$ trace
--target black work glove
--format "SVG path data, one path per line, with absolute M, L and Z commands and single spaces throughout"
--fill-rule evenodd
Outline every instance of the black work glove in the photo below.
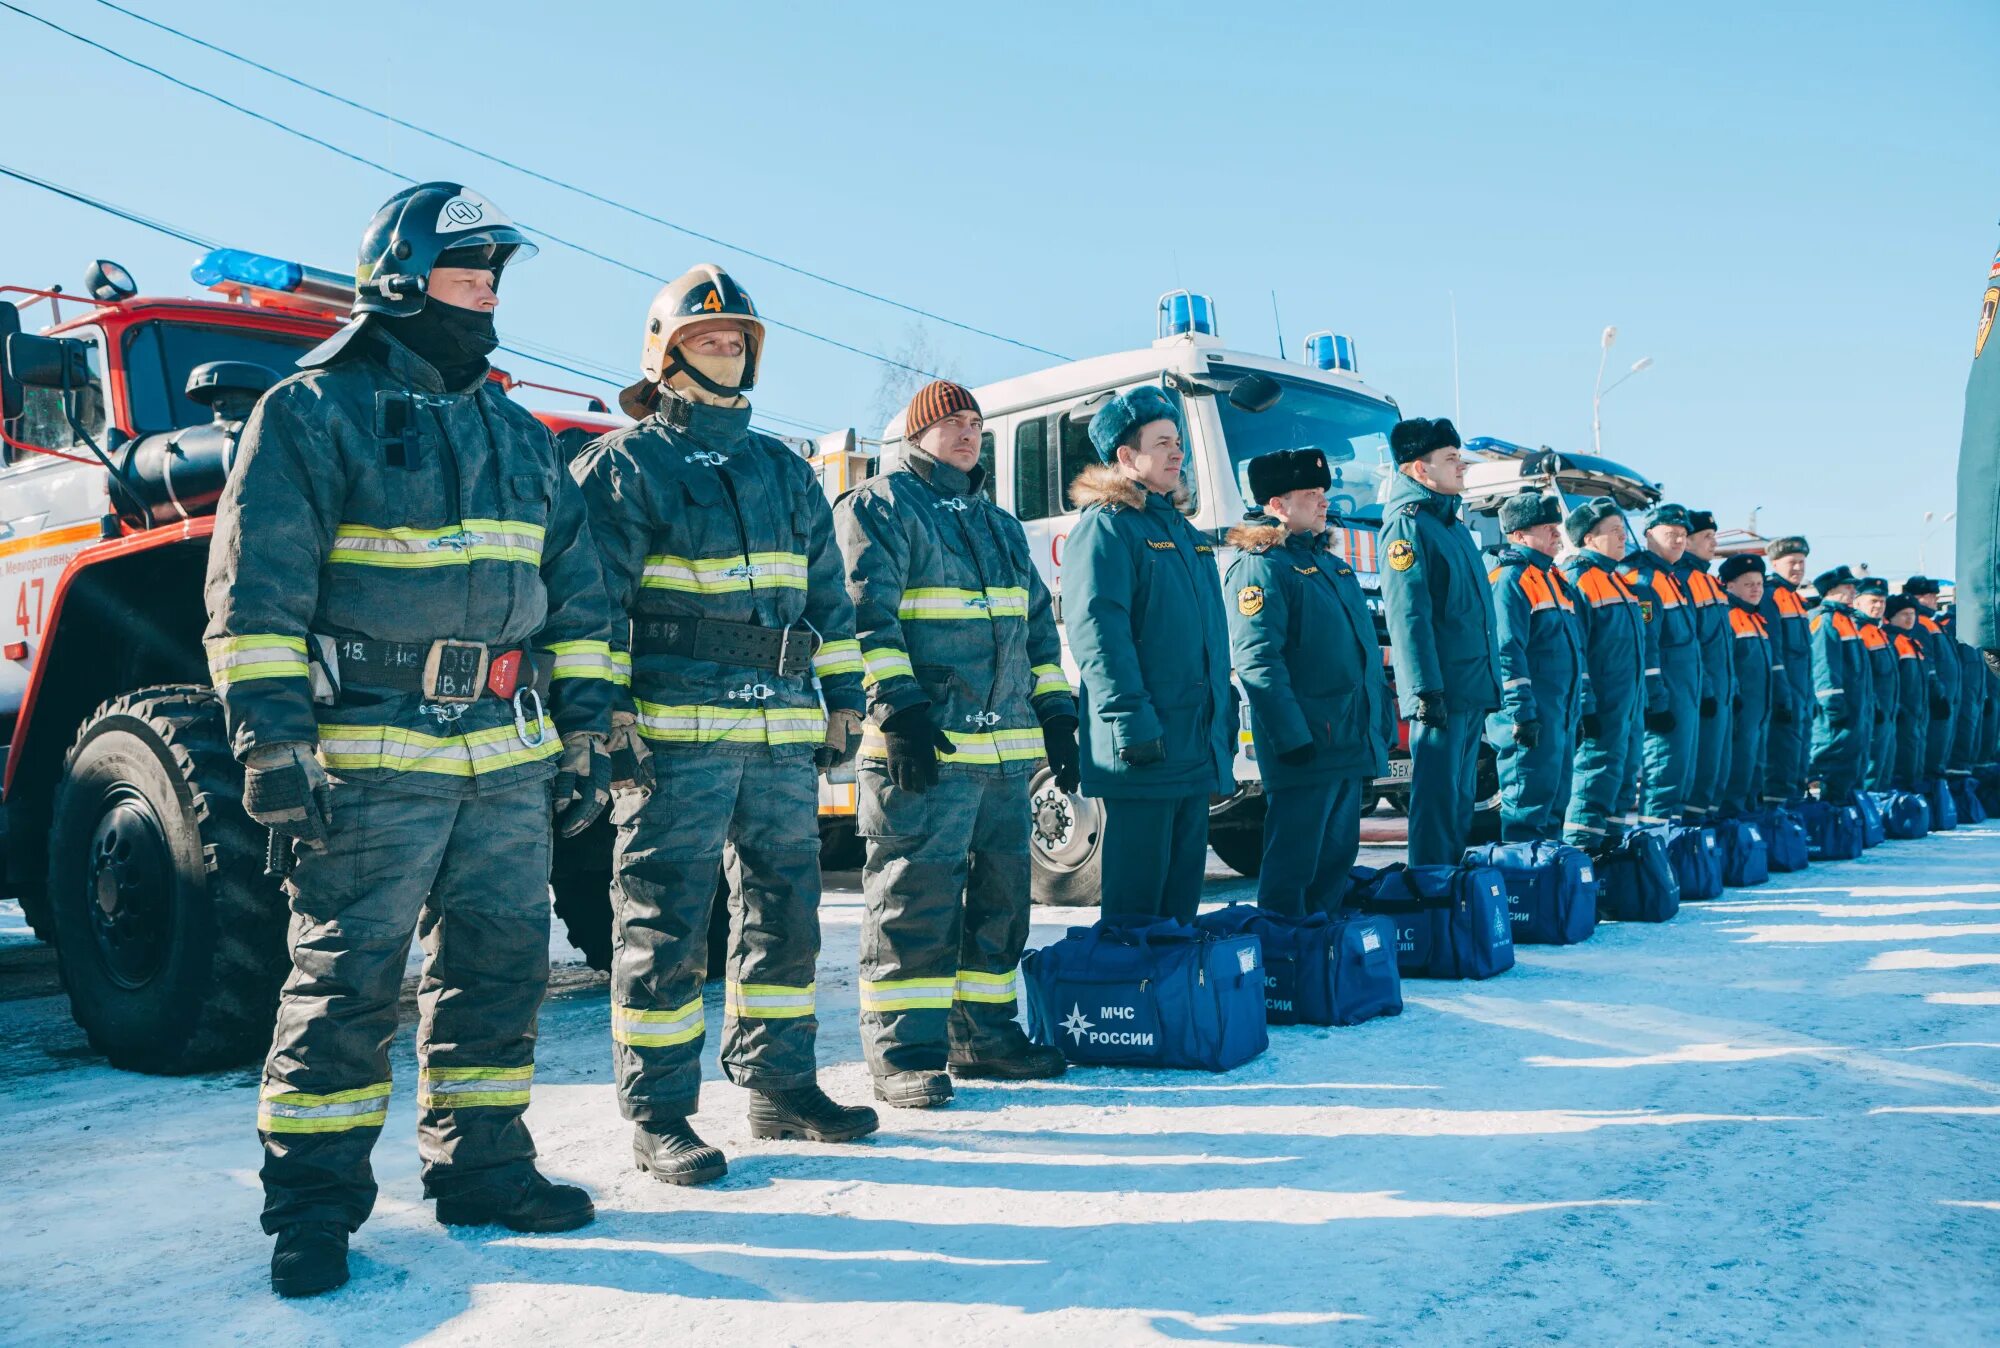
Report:
M 930 720 L 930 703 L 926 702 L 907 707 L 886 718 L 881 727 L 886 744 L 887 773 L 893 785 L 921 794 L 937 783 L 938 777 L 938 755 L 954 750 L 949 737 Z
M 1448 713 L 1442 692 L 1425 692 L 1418 694 L 1418 705 L 1414 718 L 1418 723 L 1435 728 L 1444 728 L 1448 723 Z
M 1041 723 L 1045 751 L 1054 780 L 1059 789 L 1067 794 L 1074 794 L 1080 786 L 1080 754 L 1078 742 L 1079 722 L 1075 716 L 1057 715 Z
M 1671 709 L 1663 709 L 1658 711 L 1648 711 L 1644 717 L 1644 729 L 1659 734 L 1668 734 L 1673 732 L 1677 725 L 1677 718 Z
M 1886 723 L 1887 717 L 1885 712 L 1879 708 L 1873 710 L 1873 720 L 1875 725 L 1879 726 Z
M 1541 736 L 1541 723 L 1537 721 L 1517 722 L 1514 728 L 1514 738 L 1517 745 L 1526 750 L 1533 750 L 1538 746 Z
M 1699 714 L 1702 719 L 1711 719 L 1717 714 L 1718 708 L 1717 698 L 1710 696 L 1701 698 L 1699 706 Z
M 1796 718 L 1789 702 L 1781 701 L 1773 704 L 1771 715 L 1773 722 L 1783 724 L 1791 724 Z
M 1952 704 L 1949 698 L 1943 695 L 1937 695 L 1932 697 L 1930 704 L 1932 715 L 1940 718 L 1949 716 L 1952 709 Z
M 1743 700 L 1740 694 L 1733 695 L 1731 704 L 1733 712 L 1741 712 L 1743 705 Z
M 1153 765 L 1162 762 L 1166 757 L 1166 749 L 1163 738 L 1149 740 L 1125 746 L 1118 751 L 1120 760 L 1130 767 L 1141 767 Z
M 276 833 L 302 841 L 317 852 L 326 850 L 331 817 L 330 783 L 311 746 L 295 742 L 263 746 L 253 749 L 246 760 L 243 800 L 244 811 L 259 824 Z
M 656 772 L 649 747 L 637 730 L 636 715 L 632 712 L 614 710 L 611 714 L 611 732 L 606 744 L 612 767 L 611 785 L 614 790 L 631 789 L 652 790 L 656 781 Z
M 1587 739 L 1597 739 L 1601 737 L 1603 729 L 1601 718 L 1596 712 L 1582 714 L 1579 721 L 1580 734 Z
M 558 773 L 553 782 L 552 798 L 555 826 L 563 838 L 574 838 L 596 821 L 611 800 L 612 762 L 605 736 L 590 732 L 573 732 L 562 737 L 563 750 Z
M 1315 748 L 1311 740 L 1303 744 L 1278 754 L 1279 762 L 1290 767 L 1300 767 L 1310 762 L 1314 756 Z

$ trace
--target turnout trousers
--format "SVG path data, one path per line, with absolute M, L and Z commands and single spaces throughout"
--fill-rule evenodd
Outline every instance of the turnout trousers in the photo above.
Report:
M 1258 905 L 1297 918 L 1317 913 L 1336 914 L 1341 908 L 1358 854 L 1361 805 L 1366 778 L 1339 778 L 1266 790 L 1262 857 L 1258 879 Z
M 1100 799 L 1104 814 L 1101 872 L 1101 914 L 1105 917 L 1170 916 L 1183 923 L 1191 922 L 1199 907 L 1206 868 L 1208 825 L 1208 794 L 1204 793 L 1180 797 L 1155 798 L 1109 797 Z
M 942 765 L 935 785 L 920 793 L 894 786 L 881 764 L 863 761 L 858 767 L 857 826 L 866 844 L 859 974 L 862 1042 L 871 1074 L 944 1070 L 948 1057 L 963 1061 L 1018 1052 L 1026 1039 L 1016 1020 L 1019 963 L 1031 923 L 1029 774 Z
M 623 790 L 614 800 L 614 944 L 611 987 L 612 1032 L 620 1109 L 634 1121 L 686 1117 L 698 1109 L 705 1024 L 703 997 L 708 925 L 728 844 L 729 933 L 721 1066 L 730 1081 L 748 1087 L 782 1091 L 814 1081 L 820 885 L 816 774 L 810 757 L 774 757 L 761 747 L 752 753 L 655 751 L 656 787 L 650 792 Z
M 1410 865 L 1459 865 L 1468 842 L 1475 804 L 1477 760 L 1484 715 L 1476 710 L 1449 710 L 1446 726 L 1434 727 L 1413 721 L 1410 726 L 1410 748 L 1412 783 L 1409 793 L 1408 858 Z
M 443 797 L 395 792 L 335 779 L 327 850 L 300 848 L 289 890 L 291 971 L 284 985 L 260 1094 L 265 1232 L 308 1221 L 335 1221 L 355 1230 L 368 1217 L 377 1195 L 369 1155 L 383 1124 L 391 1088 L 388 1047 L 397 1028 L 399 995 L 414 933 L 425 954 L 418 989 L 418 1142 L 427 1197 L 523 1183 L 532 1173 L 536 1152 L 523 1119 L 531 1088 L 536 1021 L 547 983 L 552 842 L 550 788 L 546 779 L 483 795 Z

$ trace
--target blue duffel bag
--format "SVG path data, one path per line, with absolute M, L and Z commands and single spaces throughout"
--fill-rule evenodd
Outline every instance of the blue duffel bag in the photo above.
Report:
M 1762 813 L 1760 824 L 1767 847 L 1768 866 L 1771 871 L 1794 872 L 1807 869 L 1810 859 L 1810 848 L 1805 824 L 1797 812 L 1784 806 L 1772 806 Z
M 1680 890 L 1662 830 L 1658 828 L 1636 828 L 1595 856 L 1595 868 L 1599 882 L 1598 913 L 1600 920 L 1662 923 L 1673 919 L 1680 907 Z
M 1233 905 L 1197 916 L 1195 927 L 1219 935 L 1251 934 L 1260 938 L 1265 967 L 1265 1011 L 1269 1024 L 1355 1025 L 1380 1015 L 1398 1015 L 1403 1008 L 1394 923 L 1387 917 L 1351 912 L 1295 918 L 1252 905 Z
M 1989 818 L 2000 811 L 2000 766 L 1990 764 L 1973 768 L 1972 779 L 1983 810 Z
M 1347 906 L 1394 919 L 1399 969 L 1404 978 L 1485 979 L 1508 970 L 1515 962 L 1506 887 L 1500 874 L 1488 867 L 1408 866 L 1398 863 L 1378 871 L 1358 866 L 1352 871 Z
M 1770 873 L 1768 846 L 1759 821 L 1742 818 L 1722 819 L 1714 826 L 1722 862 L 1722 879 L 1726 888 L 1748 887 L 1767 883 Z
M 1984 822 L 1989 816 L 1984 807 L 1972 778 L 1965 776 L 1953 776 L 1949 780 L 1957 816 L 1958 823 L 1964 825 Z
M 1167 919 L 1144 925 L 1124 925 L 1113 920 L 1071 929 L 1063 939 L 1025 954 L 1024 959 L 1029 1034 L 1036 1043 L 1059 1047 L 1071 1064 L 1225 1070 L 1249 1061 L 1268 1047 L 1264 1002 L 1264 969 L 1259 939 L 1253 935 L 1219 936 Z
M 1681 902 L 1709 900 L 1720 896 L 1723 890 L 1722 860 L 1715 830 L 1708 826 L 1673 826 L 1668 831 L 1668 852 L 1680 890 Z
M 1865 849 L 1862 819 L 1859 810 L 1854 805 L 1838 805 L 1816 799 L 1801 802 L 1799 813 L 1807 831 L 1810 858 L 1816 861 L 1841 861 L 1859 858 Z
M 1922 796 L 1902 791 L 1891 791 L 1880 795 L 1879 800 L 1886 838 L 1900 840 L 1923 839 L 1930 831 L 1930 819 L 1929 806 Z
M 1582 942 L 1594 933 L 1597 915 L 1597 881 L 1590 856 L 1579 849 L 1556 842 L 1538 841 L 1521 843 L 1498 843 L 1468 849 L 1463 857 L 1466 865 L 1491 867 L 1501 873 L 1508 896 L 1514 943 L 1564 945 Z
M 1876 847 L 1884 842 L 1887 836 L 1879 799 L 1872 791 L 1858 790 L 1854 794 L 1854 806 L 1858 812 L 1863 826 L 1863 849 Z
M 1926 784 L 1924 793 L 1931 813 L 1931 831 L 1937 832 L 1955 829 L 1958 822 L 1957 810 L 1947 780 L 1941 777 L 1932 779 Z

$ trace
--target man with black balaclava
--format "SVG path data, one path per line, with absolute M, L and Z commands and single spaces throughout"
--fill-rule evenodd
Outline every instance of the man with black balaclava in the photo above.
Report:
M 648 312 L 639 380 L 621 394 L 621 405 L 638 423 L 590 443 L 570 466 L 584 492 L 618 629 L 613 645 L 631 685 L 613 716 L 615 854 L 611 1015 L 620 1109 L 633 1123 L 636 1165 L 662 1182 L 686 1186 L 720 1179 L 727 1159 L 694 1132 L 706 1029 L 702 994 L 710 912 L 728 845 L 730 906 L 722 1070 L 749 1091 L 752 1136 L 843 1143 L 876 1130 L 874 1110 L 835 1104 L 817 1085 L 815 1050 L 820 878 L 816 763 L 828 767 L 855 748 L 862 730 L 864 664 L 828 502 L 810 463 L 777 440 L 751 429 L 748 394 L 757 377 L 766 330 L 749 297 L 721 268 L 703 263 L 660 290 Z
M 417 1103 L 424 1186 L 442 1223 L 557 1232 L 592 1221 L 590 1196 L 542 1177 L 523 1118 L 532 1079 L 536 1020 L 548 973 L 551 817 L 566 836 L 585 829 L 609 802 L 608 713 L 615 689 L 610 616 L 581 500 L 546 429 L 487 378 L 502 269 L 535 249 L 492 203 L 455 183 L 426 183 L 398 193 L 378 211 L 361 245 L 353 322 L 299 361 L 302 371 L 269 390 L 250 417 L 217 517 L 207 580 L 207 656 L 236 754 L 246 765 L 244 809 L 292 846 L 290 961 L 260 1095 L 265 1230 L 277 1237 L 270 1278 L 281 1296 L 316 1295 L 347 1281 L 347 1243 L 377 1196 L 368 1160 L 392 1092 L 388 1054 L 413 929 L 423 936 Z

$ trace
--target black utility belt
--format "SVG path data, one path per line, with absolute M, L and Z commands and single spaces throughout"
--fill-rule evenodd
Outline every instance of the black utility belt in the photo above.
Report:
M 445 639 L 424 642 L 402 642 L 339 637 L 318 637 L 315 642 L 320 657 L 331 657 L 335 686 L 421 693 L 431 703 L 467 704 L 488 696 L 510 701 L 527 691 L 540 698 L 546 693 L 553 673 L 555 656 L 522 648 L 496 649 L 483 643 Z
M 700 618 L 648 618 L 632 620 L 631 652 L 635 655 L 670 655 L 798 677 L 812 673 L 812 657 L 820 644 L 818 634 L 808 626 L 778 628 Z

